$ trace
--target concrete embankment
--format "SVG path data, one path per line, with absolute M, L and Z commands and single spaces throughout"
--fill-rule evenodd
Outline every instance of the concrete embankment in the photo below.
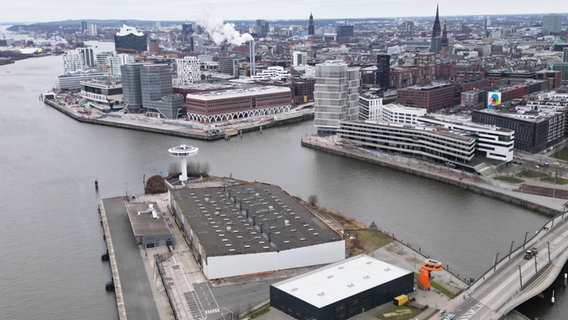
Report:
M 452 171 L 452 169 L 442 168 L 438 168 L 438 170 L 424 170 L 424 168 L 412 166 L 403 162 L 393 161 L 386 157 L 379 157 L 372 153 L 366 152 L 355 147 L 344 146 L 333 143 L 320 140 L 315 137 L 308 136 L 303 138 L 301 142 L 302 146 L 366 162 L 415 175 L 431 179 L 445 183 L 486 196 L 490 197 L 538 212 L 539 213 L 551 217 L 562 213 L 560 210 L 552 208 L 544 203 L 531 200 L 525 194 L 513 192 L 509 190 L 501 190 L 486 183 L 479 177 L 468 174 Z
M 101 200 L 98 208 L 100 214 L 108 253 L 112 276 L 113 278 L 114 290 L 117 302 L 118 316 L 120 320 L 125 320 L 127 319 L 125 306 L 124 302 L 122 289 L 117 264 L 116 257 L 109 227 L 109 223 L 107 217 L 106 210 Z
M 166 128 L 169 126 L 156 124 L 152 125 L 148 125 L 142 122 L 138 123 L 120 121 L 119 118 L 115 119 L 111 117 L 94 118 L 76 113 L 68 107 L 53 100 L 45 100 L 44 102 L 48 105 L 70 117 L 80 122 L 128 129 L 155 133 L 174 136 L 196 139 L 209 141 L 218 140 L 225 138 L 225 133 L 220 133 L 212 134 L 197 130 L 188 130 L 182 126 L 171 128 Z M 269 128 L 313 119 L 314 114 L 302 114 L 295 117 L 290 117 L 261 124 L 247 126 L 245 125 L 237 130 L 244 133 L 249 132 L 258 131 L 262 128 Z

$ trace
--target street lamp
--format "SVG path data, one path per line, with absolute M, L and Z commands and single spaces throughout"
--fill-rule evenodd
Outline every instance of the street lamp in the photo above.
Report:
M 523 285 L 522 280 L 521 265 L 519 264 L 518 266 L 519 272 L 520 286 L 522 290 Z
M 547 241 L 548 255 L 549 264 L 551 262 L 550 247 L 550 242 Z

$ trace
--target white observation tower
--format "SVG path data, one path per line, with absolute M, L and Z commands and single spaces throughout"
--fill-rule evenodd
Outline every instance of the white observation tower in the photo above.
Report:
M 197 155 L 198 151 L 197 147 L 190 146 L 182 144 L 182 145 L 170 148 L 168 151 L 172 157 L 181 158 L 181 174 L 178 179 L 183 182 L 187 181 L 188 177 L 187 176 L 187 158 Z

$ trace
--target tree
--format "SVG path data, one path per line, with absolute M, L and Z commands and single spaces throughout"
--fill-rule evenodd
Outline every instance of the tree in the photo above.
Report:
M 311 194 L 312 195 L 308 196 L 308 203 L 312 206 L 316 206 L 318 203 L 318 199 L 317 195 Z
M 152 194 L 165 193 L 167 190 L 165 180 L 162 176 L 158 175 L 154 175 L 147 180 L 145 187 L 145 193 L 148 194 Z

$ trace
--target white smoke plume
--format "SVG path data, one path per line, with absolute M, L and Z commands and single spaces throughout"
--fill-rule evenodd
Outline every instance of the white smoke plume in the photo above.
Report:
M 224 23 L 221 17 L 209 16 L 205 16 L 200 21 L 196 22 L 206 30 L 213 41 L 218 45 L 225 41 L 232 44 L 237 45 L 241 45 L 248 41 L 254 40 L 253 38 L 249 33 L 245 33 L 241 34 L 235 29 L 235 25 L 231 23 Z

